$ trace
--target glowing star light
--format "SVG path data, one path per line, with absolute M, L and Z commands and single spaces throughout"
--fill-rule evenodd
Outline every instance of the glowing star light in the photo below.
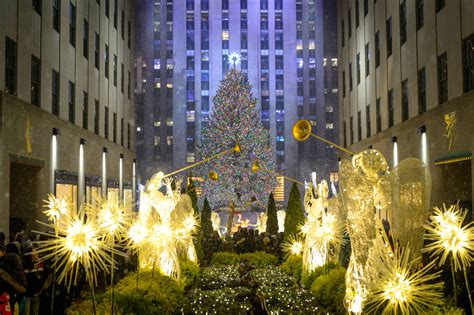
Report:
M 59 219 L 61 215 L 63 215 L 67 214 L 70 204 L 66 199 L 62 198 L 58 198 L 52 194 L 49 194 L 44 206 L 47 210 L 43 211 L 46 216 L 47 216 L 49 221 L 53 221 L 55 222 Z
M 303 249 L 303 240 L 299 239 L 299 238 L 294 236 L 290 236 L 289 240 L 281 245 L 282 249 L 285 253 L 286 257 L 293 255 L 298 256 L 302 255 Z
M 235 52 L 233 52 L 228 56 L 229 64 L 234 67 L 238 65 L 240 63 L 241 59 L 241 55 Z
M 119 253 L 117 250 L 108 248 L 104 240 L 100 229 L 91 216 L 86 216 L 82 208 L 79 213 L 71 212 L 74 214 L 61 217 L 61 223 L 58 228 L 58 235 L 39 232 L 49 237 L 48 240 L 38 242 L 37 253 L 44 253 L 43 260 L 53 259 L 53 268 L 59 271 L 58 282 L 64 282 L 69 288 L 72 284 L 76 285 L 80 270 L 80 265 L 84 268 L 87 280 L 92 284 L 97 284 L 97 273 L 101 270 L 107 272 L 109 265 L 115 266 L 115 262 L 111 258 L 111 252 Z
M 430 217 L 429 225 L 425 226 L 426 230 L 425 239 L 431 242 L 422 250 L 426 252 L 430 252 L 432 257 L 442 255 L 439 264 L 443 266 L 451 253 L 454 271 L 460 270 L 464 270 L 469 267 L 474 258 L 474 226 L 472 222 L 464 226 L 463 223 L 467 214 L 467 211 L 460 209 L 458 205 L 453 205 L 448 208 L 443 204 L 443 210 L 435 206 L 434 213 Z

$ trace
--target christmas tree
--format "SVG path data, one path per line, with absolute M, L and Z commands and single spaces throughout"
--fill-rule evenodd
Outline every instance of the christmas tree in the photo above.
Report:
M 219 177 L 218 181 L 206 180 L 203 185 L 203 192 L 213 207 L 224 207 L 229 206 L 233 209 L 237 206 L 246 206 L 251 204 L 252 198 L 262 204 L 266 203 L 269 193 L 273 190 L 275 185 L 274 164 L 271 143 L 268 131 L 264 129 L 260 121 L 260 115 L 256 106 L 257 100 L 252 96 L 251 87 L 248 82 L 245 74 L 233 68 L 226 75 L 213 99 L 213 106 L 209 125 L 202 130 L 202 145 L 199 151 L 200 158 L 206 158 L 232 148 L 238 143 L 241 147 L 241 153 L 235 152 L 223 155 L 204 164 L 201 170 L 205 177 L 211 170 L 217 173 Z M 252 163 L 257 160 L 262 169 L 257 172 L 252 172 Z

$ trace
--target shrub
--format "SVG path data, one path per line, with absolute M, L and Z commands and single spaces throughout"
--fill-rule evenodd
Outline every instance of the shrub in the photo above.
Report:
M 272 234 L 277 235 L 278 231 L 278 222 L 276 208 L 274 197 L 273 193 L 271 193 L 269 197 L 268 205 L 267 210 L 267 215 L 266 232 L 272 235 Z
M 198 278 L 196 283 L 197 287 L 201 289 L 212 290 L 227 287 L 236 287 L 240 285 L 240 276 L 236 266 L 216 266 L 214 267 L 204 268 L 200 274 Z
M 256 284 L 259 287 L 269 286 L 276 287 L 289 287 L 294 286 L 295 281 L 293 277 L 284 272 L 281 268 L 272 266 L 261 269 L 256 269 L 251 271 L 249 276 L 252 282 Z
M 136 273 L 132 273 L 126 276 L 115 285 L 115 307 L 118 314 L 180 314 L 187 304 L 184 294 L 184 288 L 183 284 L 171 278 L 156 273 L 152 278 L 152 272 L 139 272 L 139 288 L 137 291 L 136 282 Z M 104 294 L 97 294 L 96 298 L 97 304 L 96 309 L 98 314 L 110 314 L 110 301 L 111 291 L 110 287 Z M 92 314 L 92 303 L 89 296 L 84 302 L 75 304 L 66 312 L 69 314 Z
M 309 291 L 296 287 L 279 287 L 265 286 L 257 289 L 257 295 L 263 307 L 268 314 L 322 314 L 317 304 L 314 296 Z
M 273 266 L 278 264 L 278 260 L 276 256 L 267 253 L 262 251 L 256 251 L 258 252 L 241 254 L 240 258 L 241 261 L 245 261 L 249 264 L 248 265 L 254 268 L 261 268 L 269 266 Z
M 189 297 L 189 308 L 188 313 L 201 314 L 239 314 L 247 312 L 249 313 L 252 309 L 252 305 L 250 301 L 250 290 L 243 287 L 238 287 L 234 288 L 225 288 L 214 290 L 203 290 L 197 289 L 190 292 Z
M 225 252 L 218 252 L 214 253 L 211 260 L 211 264 L 212 266 L 221 265 L 227 265 L 227 266 L 231 265 L 235 265 L 239 264 L 240 260 L 240 259 L 239 255 L 235 253 Z
M 302 205 L 301 200 L 300 194 L 296 183 L 293 183 L 290 194 L 286 211 L 285 222 L 284 227 L 285 225 L 285 231 L 284 240 L 286 241 L 290 240 L 290 237 L 298 234 L 298 229 L 300 225 L 303 225 L 305 221 L 305 217 Z
M 302 260 L 301 256 L 290 255 L 287 259 L 281 266 L 281 269 L 286 273 L 294 278 L 296 284 L 300 283 L 302 271 Z
M 309 289 L 314 281 L 315 279 L 324 274 L 331 272 L 329 271 L 336 268 L 340 266 L 339 265 L 333 262 L 329 262 L 323 266 L 317 268 L 313 271 L 309 273 L 303 273 L 301 279 L 301 285 L 305 288 Z
M 183 285 L 185 289 L 190 287 L 194 285 L 199 275 L 200 269 L 196 264 L 188 260 L 180 260 L 181 275 L 181 279 L 180 280 Z
M 315 297 L 317 304 L 324 308 L 327 312 L 335 314 L 345 314 L 346 312 L 344 307 L 345 285 L 345 269 L 340 266 L 329 271 L 329 274 L 323 274 L 316 278 L 311 286 L 311 291 Z

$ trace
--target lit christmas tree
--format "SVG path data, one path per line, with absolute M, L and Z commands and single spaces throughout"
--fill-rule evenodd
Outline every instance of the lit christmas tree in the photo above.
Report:
M 206 180 L 203 185 L 203 195 L 207 197 L 213 208 L 218 207 L 229 206 L 232 210 L 237 206 L 247 206 L 255 202 L 262 204 L 266 204 L 268 196 L 275 186 L 274 164 L 271 144 L 268 131 L 264 129 L 260 121 L 259 111 L 256 107 L 257 100 L 252 96 L 251 87 L 248 83 L 246 75 L 235 69 L 231 69 L 227 74 L 213 100 L 214 106 L 212 110 L 209 126 L 202 129 L 202 146 L 199 151 L 200 158 L 206 158 L 232 148 L 238 143 L 241 147 L 241 153 L 235 152 L 223 155 L 204 164 L 201 170 L 203 176 L 207 176 L 210 171 L 216 172 L 220 178 L 216 181 Z M 252 172 L 252 163 L 257 160 L 262 169 L 257 172 Z

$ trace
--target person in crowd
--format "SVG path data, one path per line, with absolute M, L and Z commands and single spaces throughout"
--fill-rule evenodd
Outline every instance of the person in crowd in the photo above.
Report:
M 8 304 L 12 314 L 14 314 L 16 305 L 18 305 L 23 297 L 23 295 L 26 291 L 27 281 L 22 269 L 21 257 L 17 254 L 12 252 L 6 254 L 2 263 L 0 267 L 0 300 L 5 302 L 3 304 Z
M 6 237 L 4 232 L 0 232 L 0 245 L 4 245 L 5 243 L 5 241 Z
M 10 242 L 10 243 L 6 245 L 6 253 L 14 253 L 18 255 L 21 253 L 19 247 L 15 242 Z
M 41 262 L 39 262 L 39 258 L 37 253 L 35 249 L 33 247 L 25 249 L 25 254 L 23 258 L 23 266 L 28 285 L 26 289 L 25 298 L 25 315 L 38 315 L 40 308 L 40 296 L 45 289 L 46 279 L 44 271 L 44 264 Z
M 0 243 L 0 269 L 3 262 L 4 258 L 6 254 L 6 248 L 4 244 Z

